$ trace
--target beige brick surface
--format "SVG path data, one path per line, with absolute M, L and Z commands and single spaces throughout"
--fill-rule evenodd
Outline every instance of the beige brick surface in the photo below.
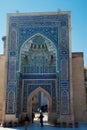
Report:
M 73 94 L 74 110 L 74 116 L 76 121 L 87 121 L 87 117 L 86 104 L 86 93 L 84 83 L 84 64 L 83 57 L 83 53 L 73 53 L 72 56 L 72 78 L 73 90 Z
M 6 84 L 5 86 L 6 80 L 6 59 L 5 55 L 0 55 L 0 122 L 2 120 L 3 112 L 4 105 L 3 107 L 4 104 L 5 94 L 5 88 Z

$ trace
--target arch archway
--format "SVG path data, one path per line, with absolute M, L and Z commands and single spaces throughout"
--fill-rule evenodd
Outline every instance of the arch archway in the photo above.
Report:
M 23 67 L 21 66 L 26 66 L 24 65 L 30 63 L 31 67 L 32 66 L 34 65 L 31 65 L 31 62 L 34 62 L 31 60 L 35 58 L 36 58 L 40 60 L 41 59 L 45 60 L 52 61 L 55 66 L 56 66 L 57 58 L 57 49 L 54 43 L 49 39 L 45 36 L 41 34 L 38 33 L 34 35 L 28 39 L 24 42 L 20 49 L 20 63 L 19 67 L 20 65 L 20 70 L 18 71 L 22 71 Z M 41 56 L 45 57 L 45 59 L 41 58 L 40 57 L 39 59 L 39 55 L 41 57 Z M 37 57 L 34 56 L 37 55 Z M 42 62 L 40 61 L 41 63 L 42 65 Z M 45 62 L 44 64 L 46 64 Z M 32 59 L 31 58 L 32 56 Z
M 56 75 L 57 53 L 57 49 L 54 43 L 49 39 L 43 35 L 38 33 L 36 34 L 28 39 L 28 40 L 24 42 L 20 49 L 20 70 L 22 77 L 23 83 L 22 81 L 23 89 L 23 98 L 22 102 L 23 112 L 27 112 L 29 115 L 31 121 L 32 107 L 32 99 L 34 95 L 40 92 L 41 92 L 46 95 L 46 96 L 48 100 L 48 122 L 52 116 L 52 120 L 55 112 L 56 112 L 56 89 Z M 51 100 L 51 96 L 53 95 L 54 92 L 54 98 L 53 96 Z M 25 98 L 25 92 L 26 94 L 26 101 Z M 51 105 L 54 103 L 55 105 Z M 53 111 L 53 116 L 52 114 Z M 54 106 L 54 108 L 52 107 Z M 53 90 L 55 91 L 52 91 Z
M 50 120 L 49 117 L 50 114 L 52 110 L 52 100 L 50 95 L 47 91 L 40 87 L 39 87 L 32 92 L 31 93 L 28 98 L 27 109 L 28 115 L 29 113 L 30 121 L 32 120 L 32 99 L 34 95 L 40 92 L 42 92 L 47 96 L 48 100 L 48 122 Z

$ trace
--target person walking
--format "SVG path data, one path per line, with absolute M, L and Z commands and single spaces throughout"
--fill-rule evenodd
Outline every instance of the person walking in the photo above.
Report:
M 32 112 L 32 123 L 33 123 L 35 116 L 34 112 Z
M 42 112 L 40 112 L 40 117 L 39 115 L 40 121 L 41 126 L 43 126 L 43 119 L 44 117 Z

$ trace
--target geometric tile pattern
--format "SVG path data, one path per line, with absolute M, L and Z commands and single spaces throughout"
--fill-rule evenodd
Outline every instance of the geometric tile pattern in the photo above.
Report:
M 70 55 L 69 34 L 69 17 L 67 13 L 63 14 L 59 14 L 55 14 L 33 15 L 26 15 L 28 14 L 15 16 L 14 15 L 9 17 L 8 34 L 8 63 L 7 82 L 6 113 L 9 114 L 18 114 L 19 112 L 19 107 L 18 105 L 21 99 L 19 95 L 21 91 L 21 84 L 23 87 L 23 107 L 22 111 L 26 112 L 27 110 L 27 98 L 32 91 L 36 89 L 39 85 L 49 93 L 52 99 L 52 111 L 56 111 L 58 114 L 58 111 L 61 115 L 64 114 L 70 114 Z M 39 75 L 43 75 L 44 76 L 39 76 Z M 21 83 L 20 81 L 21 78 Z
M 53 101 L 56 101 L 56 86 L 55 88 L 56 81 L 54 80 L 49 80 L 45 79 L 43 80 L 24 80 L 23 91 L 24 92 L 23 95 L 24 99 L 23 97 L 23 112 L 27 112 L 27 100 L 30 93 L 39 87 L 43 88 L 44 89 L 48 92 L 49 92 L 49 93 L 51 96 L 53 100 L 52 102 L 53 106 L 52 104 L 53 108 L 52 109 L 55 113 L 56 108 L 56 104 L 54 103 L 57 103 Z

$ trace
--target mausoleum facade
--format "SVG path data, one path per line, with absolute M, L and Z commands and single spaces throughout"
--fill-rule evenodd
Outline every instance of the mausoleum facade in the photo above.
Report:
M 71 16 L 70 12 L 44 12 L 42 13 L 25 13 L 7 14 L 7 29 L 6 40 L 3 38 L 5 46 L 4 49 L 5 51 L 3 56 L 0 56 L 0 61 L 4 57 L 2 68 L 0 77 L 4 76 L 2 80 L 0 80 L 2 92 L 1 109 L 2 114 L 1 115 L 1 121 L 17 121 L 23 114 L 28 114 L 31 121 L 31 115 L 33 107 L 32 104 L 32 99 L 35 94 L 42 92 L 47 96 L 48 102 L 48 122 L 54 122 L 54 120 L 61 121 L 61 122 L 65 121 L 69 122 L 78 121 L 87 121 L 87 117 L 86 101 L 86 95 L 84 83 L 84 70 L 83 53 L 72 53 L 71 46 Z

